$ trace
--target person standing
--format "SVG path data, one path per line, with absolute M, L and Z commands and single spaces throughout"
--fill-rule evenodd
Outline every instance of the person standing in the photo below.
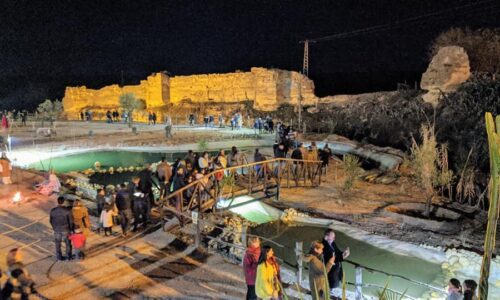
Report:
M 249 244 L 244 256 L 243 263 L 243 269 L 247 286 L 246 300 L 256 300 L 257 298 L 255 287 L 256 276 L 258 263 L 261 251 L 260 248 L 260 242 L 259 238 L 255 236 L 251 236 L 249 239 Z
M 4 113 L 2 117 L 1 124 L 1 128 L 5 131 L 7 131 L 9 128 L 9 122 L 6 114 Z
M 223 128 L 224 126 L 224 118 L 222 114 L 221 114 L 218 116 L 219 128 Z
M 23 110 L 21 114 L 21 118 L 22 126 L 26 126 L 27 116 L 27 111 Z
M 72 244 L 73 249 L 75 249 L 76 259 L 84 260 L 85 256 L 85 252 L 84 254 L 86 242 L 86 237 L 79 226 L 75 225 L 74 233 L 69 235 L 69 238 Z
M 139 188 L 145 196 L 145 206 L 146 212 L 144 216 L 146 225 L 149 222 L 149 215 L 152 207 L 154 203 L 154 196 L 152 188 L 153 187 L 152 174 L 152 169 L 150 164 L 146 164 L 146 168 L 139 172 L 138 176 L 140 177 Z
M 132 231 L 136 231 L 139 226 L 139 224 L 143 225 L 145 217 L 145 211 L 146 213 L 145 204 L 144 194 L 139 188 L 140 178 L 136 176 L 132 178 L 132 182 L 128 186 L 129 196 L 132 201 L 133 209 L 134 223 Z
M 122 231 L 122 237 L 126 237 L 131 223 L 132 217 L 132 209 L 131 199 L 126 187 L 125 184 L 122 183 L 119 190 L 116 195 L 116 206 L 118 210 L 118 213 L 120 217 L 120 223 Z
M 69 234 L 73 229 L 73 218 L 72 214 L 70 210 L 63 206 L 65 198 L 61 196 L 57 198 L 58 206 L 54 208 L 50 211 L 50 223 L 54 232 L 56 252 L 56 259 L 59 261 L 65 260 L 67 258 L 69 261 L 72 257 L 72 247 L 69 239 L 68 238 Z M 66 257 L 62 257 L 61 246 L 62 241 L 64 241 L 66 248 Z
M 152 116 L 153 125 L 156 125 L 157 120 L 157 116 L 155 112 L 154 113 L 153 111 Z
M 167 192 L 167 185 L 172 175 L 172 168 L 163 156 L 160 163 L 157 166 L 156 171 L 157 169 L 157 176 L 159 180 L 160 188 L 160 199 L 161 199 L 166 196 Z
M 72 214 L 75 227 L 79 227 L 84 235 L 86 236 L 87 238 L 90 231 L 91 226 L 90 219 L 87 207 L 84 206 L 79 199 L 76 199 L 73 203 Z
M 331 150 L 328 146 L 328 144 L 324 144 L 326 145 L 319 151 L 319 156 L 322 162 L 322 170 L 326 175 L 328 167 L 330 159 L 333 155 Z
M 274 256 L 273 249 L 269 246 L 264 246 L 261 251 L 258 263 L 256 276 L 255 287 L 256 295 L 260 298 L 266 300 L 270 299 L 275 300 L 279 299 L 280 290 L 279 275 L 280 271 L 279 266 L 276 261 Z
M 97 188 L 97 194 L 96 198 L 97 206 L 97 215 L 100 217 L 101 214 L 105 204 L 105 200 L 106 194 L 104 189 L 103 188 L 99 188 L 98 190 Z
M 461 300 L 463 299 L 462 292 L 462 288 L 459 280 L 455 278 L 451 278 L 449 281 L 448 286 L 448 291 L 447 289 L 448 295 L 446 299 L 447 300 Z
M 325 299 L 329 299 L 328 295 L 330 291 L 326 289 L 326 285 L 327 279 L 325 276 L 325 272 L 328 273 L 334 265 L 335 261 L 335 256 L 332 256 L 326 264 L 324 263 L 323 256 L 323 252 L 324 246 L 321 241 L 313 241 L 310 249 L 309 254 L 305 255 L 303 258 L 304 261 L 309 263 L 309 282 L 313 300 Z
M 22 261 L 22 254 L 18 248 L 14 248 L 9 251 L 7 255 L 7 264 L 9 277 L 2 290 L 0 295 L 0 299 L 17 299 L 26 300 L 30 299 L 30 295 L 37 294 L 34 282 L 31 277 L 28 271 L 24 265 Z
M 463 299 L 466 300 L 477 300 L 476 291 L 478 285 L 474 280 L 468 279 L 463 281 L 463 290 L 464 288 L 463 295 Z
M 100 221 L 103 227 L 105 236 L 112 236 L 113 234 L 112 228 L 114 224 L 113 217 L 115 217 L 117 214 L 115 210 L 114 204 L 109 196 L 107 199 L 106 197 L 106 202 L 103 210 L 101 213 L 100 217 Z
M 0 158 L 0 183 L 7 185 L 12 184 L 11 176 L 12 170 L 12 166 L 10 161 L 7 157 L 5 152 L 2 152 L 2 154 Z
M 336 244 L 335 241 L 335 232 L 331 229 L 327 229 L 325 232 L 323 241 L 322 242 L 324 247 L 323 254 L 324 262 L 329 262 L 332 257 L 335 257 L 335 262 L 333 266 L 328 273 L 328 280 L 330 289 L 337 288 L 342 280 L 343 274 L 342 265 L 342 261 L 347 258 L 350 254 L 349 248 L 342 252 Z

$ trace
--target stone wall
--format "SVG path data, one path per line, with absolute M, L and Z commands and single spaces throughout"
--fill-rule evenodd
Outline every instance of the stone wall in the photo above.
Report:
M 312 80 L 297 72 L 276 69 L 252 68 L 250 72 L 240 72 L 221 74 L 209 74 L 185 76 L 177 76 L 170 78 L 162 73 L 153 74 L 136 86 L 125 86 L 121 88 L 117 85 L 107 86 L 98 90 L 81 87 L 67 87 L 63 100 L 64 110 L 69 119 L 77 119 L 81 111 L 88 109 L 101 114 L 108 110 L 120 109 L 119 96 L 123 93 L 134 93 L 137 98 L 144 99 L 148 110 L 155 111 L 161 115 L 167 104 L 179 105 L 186 101 L 192 103 L 236 103 L 246 101 L 253 101 L 255 109 L 263 111 L 274 111 L 282 104 L 297 105 L 302 95 L 302 105 L 314 105 L 318 99 L 314 94 L 314 84 Z M 141 120 L 144 114 L 138 113 Z
M 169 100 L 168 86 L 170 81 L 168 76 L 162 73 L 154 73 L 145 80 L 141 80 L 139 85 L 124 86 L 121 89 L 119 85 L 111 85 L 97 90 L 88 88 L 84 86 L 78 87 L 67 87 L 65 91 L 65 95 L 63 99 L 63 103 L 64 111 L 68 119 L 78 119 L 81 111 L 88 109 L 93 110 L 95 119 L 102 119 L 102 114 L 109 110 L 120 109 L 119 98 L 123 93 L 133 93 L 137 98 L 145 100 L 147 110 L 156 110 L 168 104 Z M 138 119 L 142 119 L 142 113 L 141 117 Z

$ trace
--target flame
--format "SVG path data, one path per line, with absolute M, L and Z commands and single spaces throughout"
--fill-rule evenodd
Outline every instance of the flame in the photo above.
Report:
M 21 194 L 18 190 L 14 196 L 12 200 L 15 203 L 19 203 L 21 200 Z

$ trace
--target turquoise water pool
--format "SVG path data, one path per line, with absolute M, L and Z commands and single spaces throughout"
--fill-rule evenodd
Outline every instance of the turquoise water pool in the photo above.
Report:
M 364 242 L 349 237 L 341 232 L 336 232 L 336 242 L 342 250 L 350 246 L 351 254 L 348 259 L 361 265 L 393 274 L 407 277 L 420 282 L 431 284 L 442 271 L 440 265 L 436 264 L 417 258 L 395 254 L 389 251 L 378 248 Z M 299 226 L 291 227 L 281 222 L 278 221 L 270 223 L 263 224 L 251 229 L 251 233 L 265 237 L 285 246 L 286 248 L 273 247 L 277 255 L 290 265 L 296 265 L 296 257 L 294 251 L 296 241 L 303 241 L 303 251 L 308 251 L 312 241 L 322 239 L 325 228 L 310 226 Z M 375 284 L 383 286 L 389 281 L 389 287 L 395 290 L 403 292 L 407 289 L 406 295 L 416 298 L 421 297 L 424 292 L 428 290 L 426 287 L 410 283 L 406 280 L 395 277 L 391 277 L 378 273 L 373 273 L 363 270 L 363 283 Z M 355 274 L 353 265 L 343 262 L 343 268 L 348 282 L 355 282 Z M 362 293 L 370 295 L 376 295 L 378 288 L 368 288 L 364 287 Z M 348 287 L 349 290 L 354 290 L 352 286 Z
M 169 152 L 165 153 L 159 152 L 145 152 L 123 151 L 91 151 L 93 152 L 88 152 L 41 160 L 28 166 L 29 168 L 33 168 L 39 170 L 45 170 L 54 169 L 56 172 L 63 173 L 74 171 L 81 171 L 86 169 L 93 168 L 96 161 L 100 162 L 102 168 L 107 168 L 111 167 L 115 168 L 119 167 L 142 166 L 147 163 L 159 162 L 163 156 L 170 162 L 174 161 L 178 158 L 184 158 L 187 152 Z M 214 151 L 210 155 L 214 155 L 218 152 Z

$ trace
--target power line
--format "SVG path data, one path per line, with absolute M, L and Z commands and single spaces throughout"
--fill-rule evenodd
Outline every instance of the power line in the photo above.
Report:
M 349 32 L 344 32 L 313 39 L 307 39 L 299 42 L 304 44 L 303 70 L 302 73 L 308 76 L 309 66 L 309 43 L 313 43 L 343 38 L 357 35 L 380 32 L 396 28 L 403 25 L 410 24 L 416 25 L 426 21 L 430 18 L 437 18 L 436 20 L 448 17 L 450 17 L 442 14 L 453 12 L 457 13 L 464 9 L 468 11 L 464 11 L 465 15 L 472 13 L 476 14 L 480 12 L 487 13 L 493 12 L 496 10 L 492 10 L 500 5 L 493 0 L 488 0 L 484 1 L 481 1 L 471 4 L 460 6 L 445 10 L 416 16 L 390 23 L 382 24 L 354 30 Z M 493 5 L 479 6 L 477 5 L 488 4 L 494 3 Z
M 359 34 L 372 33 L 391 29 L 395 27 L 403 25 L 409 23 L 419 22 L 423 21 L 428 18 L 439 16 L 446 13 L 453 12 L 467 8 L 472 9 L 465 12 L 467 13 L 474 12 L 476 13 L 486 9 L 490 9 L 500 5 L 493 0 L 486 0 L 471 4 L 455 7 L 450 9 L 444 10 L 438 12 L 421 15 L 405 19 L 390 23 L 382 24 L 364 28 L 358 29 L 352 31 L 339 33 L 327 36 L 311 39 L 307 39 L 308 43 L 312 43 L 336 39 Z M 486 6 L 478 7 L 476 6 L 487 3 L 494 3 L 490 6 Z M 299 43 L 303 43 L 307 40 L 304 40 Z

